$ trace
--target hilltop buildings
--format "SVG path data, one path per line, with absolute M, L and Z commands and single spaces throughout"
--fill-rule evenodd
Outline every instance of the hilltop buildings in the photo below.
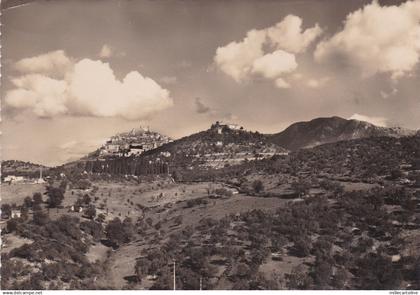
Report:
M 99 157 L 110 157 L 114 156 L 119 157 L 127 157 L 136 156 L 140 155 L 146 151 L 156 148 L 164 144 L 168 143 L 172 141 L 169 137 L 163 135 L 156 132 L 150 131 L 149 127 L 142 127 L 142 126 L 138 129 L 132 129 L 131 131 L 119 134 L 113 136 L 100 148 L 99 153 Z

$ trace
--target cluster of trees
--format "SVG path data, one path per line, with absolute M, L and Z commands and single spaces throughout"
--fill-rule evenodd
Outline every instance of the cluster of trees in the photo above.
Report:
M 122 221 L 117 217 L 108 223 L 105 229 L 106 236 L 109 241 L 115 245 L 118 246 L 122 244 L 130 242 L 133 238 L 135 233 L 135 227 L 133 223 L 131 218 L 127 217 Z
M 387 188 L 378 188 L 367 191 L 344 192 L 339 184 L 327 181 L 319 184 L 325 189 L 337 193 L 334 203 L 326 197 L 310 197 L 300 202 L 294 202 L 271 213 L 259 210 L 252 210 L 238 215 L 230 215 L 220 220 L 202 219 L 192 232 L 199 232 L 195 236 L 204 237 L 210 234 L 210 239 L 201 240 L 201 247 L 194 247 L 193 242 L 182 245 L 182 241 L 189 241 L 191 236 L 187 233 L 172 237 L 166 248 L 160 248 L 159 258 L 144 257 L 148 262 L 138 262 L 139 276 L 143 277 L 147 274 L 156 274 L 157 270 L 149 265 L 171 264 L 171 257 L 179 258 L 180 271 L 190 276 L 190 283 L 180 282 L 186 288 L 196 288 L 195 281 L 197 277 L 190 273 L 196 273 L 205 277 L 211 274 L 213 270 L 208 257 L 218 254 L 226 258 L 230 266 L 234 268 L 229 277 L 234 289 L 264 289 L 269 288 L 310 289 L 389 289 L 402 288 L 401 281 L 417 283 L 418 279 L 412 274 L 419 271 L 414 258 L 398 263 L 392 262 L 389 255 L 391 247 L 399 249 L 404 245 L 399 237 L 401 228 L 393 226 L 392 219 L 386 211 L 384 205 L 388 198 L 395 198 L 396 194 L 403 200 L 412 197 L 410 191 Z M 303 264 L 293 269 L 291 273 L 286 275 L 284 283 L 278 278 L 268 279 L 258 271 L 260 265 L 266 262 L 272 252 L 303 257 L 314 256 L 314 262 L 310 264 Z M 164 270 L 154 288 L 172 288 Z M 232 237 L 227 234 L 231 224 L 242 220 L 235 228 L 236 235 Z M 358 229 L 363 235 L 353 232 L 354 227 Z M 402 271 L 402 265 L 412 271 Z M 407 211 L 410 219 L 415 215 Z M 382 247 L 372 247 L 379 242 Z M 337 251 L 334 245 L 338 246 L 343 250 Z M 245 254 L 244 248 L 249 251 Z
M 85 255 L 89 249 L 90 241 L 88 237 L 92 236 L 92 240 L 98 240 L 103 234 L 102 224 L 90 221 L 80 223 L 79 218 L 63 215 L 55 220 L 51 220 L 47 214 L 41 210 L 37 210 L 34 214 L 33 222 L 27 222 L 19 221 L 16 234 L 32 240 L 33 242 L 11 250 L 8 254 L 2 255 L 2 263 L 1 276 L 3 289 L 53 289 L 60 288 L 60 284 L 67 283 L 76 288 L 93 288 L 93 277 L 101 271 L 99 265 L 91 264 L 87 259 Z M 21 258 L 30 262 L 41 263 L 41 270 L 36 272 L 27 264 L 21 263 L 14 258 Z M 19 280 L 18 278 L 29 274 L 29 279 Z M 53 263 L 45 264 L 46 259 L 53 261 Z

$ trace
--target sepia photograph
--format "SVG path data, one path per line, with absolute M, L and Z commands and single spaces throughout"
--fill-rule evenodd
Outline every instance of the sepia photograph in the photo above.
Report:
M 1 112 L 0 127 L 1 183 L 0 188 L 1 294 L 51 294 L 72 290 L 90 290 L 88 294 L 101 292 L 215 290 L 225 293 L 231 290 L 277 290 L 281 292 L 316 290 L 329 293 L 374 290 L 384 294 L 419 295 L 420 286 L 420 0 L 1 0 Z

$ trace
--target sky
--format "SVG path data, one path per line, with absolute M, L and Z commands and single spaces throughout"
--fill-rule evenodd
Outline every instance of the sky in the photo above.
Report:
M 217 120 L 237 123 L 249 130 L 271 133 L 279 132 L 294 122 L 310 120 L 317 117 L 337 116 L 368 121 L 380 126 L 399 126 L 412 129 L 420 129 L 419 59 L 420 55 L 420 0 L 412 1 L 258 0 L 202 1 L 126 0 L 57 0 L 53 1 L 9 1 L 3 6 L 2 15 L 1 154 L 3 159 L 16 159 L 51 165 L 58 165 L 78 158 L 96 149 L 110 136 L 143 125 L 176 139 L 207 128 Z

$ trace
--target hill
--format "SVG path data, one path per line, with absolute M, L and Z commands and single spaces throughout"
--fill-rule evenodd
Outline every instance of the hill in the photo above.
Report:
M 288 151 L 275 144 L 268 142 L 266 135 L 256 132 L 247 131 L 243 129 L 215 122 L 210 129 L 185 137 L 163 146 L 145 153 L 143 158 L 153 161 L 166 159 L 165 161 L 176 167 L 193 168 L 193 167 L 210 168 L 220 168 L 231 165 L 235 165 L 247 161 L 257 159 L 270 157 L 276 154 L 284 154 Z
M 287 154 L 288 151 L 277 145 L 268 141 L 268 136 L 257 132 L 246 131 L 242 128 L 238 128 L 234 125 L 224 124 L 217 122 L 207 130 L 196 133 L 168 143 L 156 148 L 143 152 L 140 156 L 122 157 L 105 160 L 105 165 L 101 162 L 92 163 L 92 161 L 88 161 L 86 167 L 86 171 L 126 174 L 139 174 L 148 173 L 157 169 L 160 173 L 167 172 L 167 166 L 172 171 L 175 169 L 184 169 L 191 170 L 196 168 L 203 169 L 218 169 L 228 166 L 235 165 L 252 160 L 266 158 L 280 154 Z M 145 171 L 140 173 L 139 169 Z
M 157 132 L 152 131 L 147 127 L 134 128 L 130 131 L 117 134 L 108 139 L 101 147 L 87 156 L 86 159 L 92 159 L 116 157 L 125 157 L 135 155 L 139 155 L 148 150 L 150 150 L 172 141 L 170 138 Z
M 416 131 L 413 131 L 401 128 L 391 128 L 379 127 L 364 121 L 353 120 L 349 120 L 338 117 L 330 117 L 326 118 L 318 118 L 305 122 L 298 122 L 291 125 L 280 133 L 274 134 L 270 137 L 270 141 L 283 147 L 290 150 L 296 150 L 302 148 L 308 148 L 327 143 L 362 138 L 387 136 L 394 137 L 399 137 L 403 136 L 414 135 Z
M 1 162 L 1 173 L 2 177 L 9 175 L 11 175 L 33 177 L 39 176 L 40 170 L 41 168 L 44 172 L 50 168 L 43 165 L 17 160 L 6 160 Z

